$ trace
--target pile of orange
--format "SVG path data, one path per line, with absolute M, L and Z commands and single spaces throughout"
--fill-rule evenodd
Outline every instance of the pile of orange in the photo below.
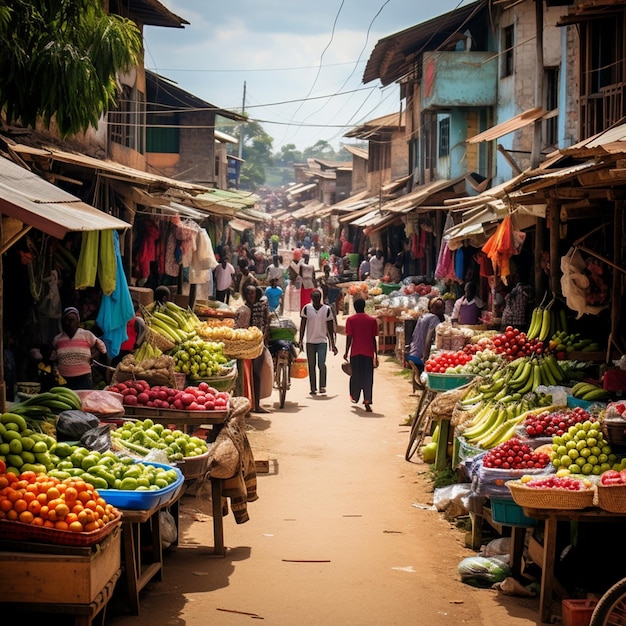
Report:
M 44 473 L 35 474 L 31 471 L 24 472 L 18 476 L 11 473 L 5 473 L 6 467 L 0 460 L 0 519 L 19 522 L 36 526 L 74 532 L 91 532 L 99 529 L 109 522 L 119 517 L 120 513 L 100 496 L 92 485 L 78 478 L 69 478 L 61 481 Z

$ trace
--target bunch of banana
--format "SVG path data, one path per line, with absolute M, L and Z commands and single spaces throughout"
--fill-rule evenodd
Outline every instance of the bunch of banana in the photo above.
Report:
M 82 407 L 82 403 L 78 395 L 71 389 L 64 387 L 53 387 L 50 391 L 34 395 L 26 400 L 15 405 L 11 409 L 11 413 L 22 416 L 29 420 L 44 420 L 57 415 L 64 411 L 71 410 L 80 410 Z
M 593 401 L 600 401 L 607 400 L 611 397 L 610 393 L 599 386 L 592 383 L 583 382 L 579 382 L 572 387 L 571 392 L 573 397 L 586 401 L 592 402 Z
M 195 326 L 199 321 L 193 312 L 183 309 L 172 302 L 168 302 L 164 305 L 155 305 L 148 313 L 146 317 L 146 323 L 151 329 L 177 344 L 181 343 L 185 341 L 195 334 Z
M 140 347 L 134 353 L 135 362 L 141 362 L 147 359 L 155 359 L 162 355 L 163 353 L 158 347 L 153 345 L 148 341 L 144 341 Z

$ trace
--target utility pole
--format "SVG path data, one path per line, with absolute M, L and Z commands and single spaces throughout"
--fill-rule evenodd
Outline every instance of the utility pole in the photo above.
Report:
M 245 129 L 245 122 L 242 122 L 240 126 L 239 146 L 238 155 L 240 160 L 238 164 L 237 189 L 239 189 L 240 185 L 240 180 L 241 170 L 243 159 L 243 149 Z M 243 90 L 242 107 L 241 111 L 242 117 L 245 113 L 246 89 L 246 83 L 244 80 Z

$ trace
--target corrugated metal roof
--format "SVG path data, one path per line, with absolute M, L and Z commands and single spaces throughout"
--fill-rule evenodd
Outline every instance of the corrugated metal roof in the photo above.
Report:
M 0 213 L 17 219 L 25 224 L 62 240 L 68 232 L 119 229 L 125 229 L 132 226 L 126 222 L 103 212 L 89 205 L 31 172 L 7 159 L 0 157 Z
M 168 27 L 183 28 L 185 24 L 191 24 L 188 21 L 174 14 L 161 3 L 157 0 L 128 0 L 126 4 L 129 16 L 144 25 L 164 27 Z
M 22 155 L 26 154 L 34 157 L 47 158 L 57 161 L 97 170 L 101 175 L 116 179 L 148 185 L 159 185 L 163 188 L 172 188 L 190 192 L 198 192 L 206 191 L 208 187 L 168 178 L 126 166 L 113 161 L 99 159 L 82 154 L 68 152 L 51 147 L 40 148 L 19 144 L 11 145 L 11 150 Z
M 343 135 L 346 137 L 351 137 L 363 139 L 368 139 L 380 131 L 397 130 L 402 130 L 405 126 L 405 112 L 390 114 L 370 120 L 348 132 Z
M 363 160 L 368 160 L 369 158 L 368 150 L 354 146 L 344 144 L 342 147 L 347 151 L 358 158 L 365 159 Z
M 254 229 L 254 224 L 245 220 L 237 218 L 233 218 L 227 223 L 232 229 L 237 231 L 242 232 L 247 229 Z
M 384 203 L 383 208 L 393 213 L 407 213 L 426 203 L 431 196 L 448 188 L 455 186 L 464 180 L 463 176 L 450 180 L 446 179 L 438 180 L 415 188 L 412 192 L 393 200 Z
M 296 188 L 289 189 L 286 195 L 294 197 L 299 195 L 304 192 L 308 191 L 316 187 L 318 183 L 309 183 L 305 184 Z
M 466 142 L 472 144 L 496 139 L 526 126 L 542 118 L 547 113 L 542 107 L 534 107 L 518 115 L 492 127 L 472 137 L 466 139 Z
M 425 50 L 436 50 L 452 35 L 462 29 L 471 28 L 471 20 L 479 16 L 488 3 L 484 0 L 480 0 L 457 9 L 379 40 L 375 46 L 369 58 L 364 71 L 363 80 L 364 85 L 378 78 L 384 87 L 401 78 L 411 66 L 409 58 L 419 54 Z
M 259 196 L 250 192 L 245 192 L 233 190 L 209 189 L 205 188 L 204 192 L 197 195 L 193 198 L 193 203 L 202 207 L 203 203 L 209 206 L 213 204 L 227 208 L 238 209 L 251 208 L 260 200 Z

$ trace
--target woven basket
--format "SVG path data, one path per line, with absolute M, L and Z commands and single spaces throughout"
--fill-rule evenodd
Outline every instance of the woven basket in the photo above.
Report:
M 262 337 L 258 342 L 235 340 L 223 340 L 224 346 L 223 351 L 226 356 L 230 358 L 243 359 L 252 359 L 256 358 L 262 354 L 264 345 Z
M 162 352 L 166 352 L 174 348 L 176 344 L 175 343 L 159 333 L 153 330 L 148 326 L 146 326 L 146 330 L 145 339 L 149 344 L 159 348 Z
M 598 506 L 603 510 L 615 513 L 626 513 L 626 484 L 622 485 L 605 485 L 599 484 L 597 488 L 598 490 Z
M 538 509 L 553 509 L 576 510 L 588 508 L 593 506 L 594 500 L 595 489 L 591 488 L 578 491 L 574 491 L 562 489 L 536 489 L 527 487 L 519 481 L 508 481 L 506 484 L 510 490 L 514 501 L 519 505 L 523 507 Z
M 51 544 L 84 547 L 93 545 L 100 542 L 121 524 L 119 514 L 115 519 L 108 522 L 101 528 L 88 532 L 75 532 L 31 525 L 15 521 L 0 520 L 0 538 L 21 541 L 39 541 Z

